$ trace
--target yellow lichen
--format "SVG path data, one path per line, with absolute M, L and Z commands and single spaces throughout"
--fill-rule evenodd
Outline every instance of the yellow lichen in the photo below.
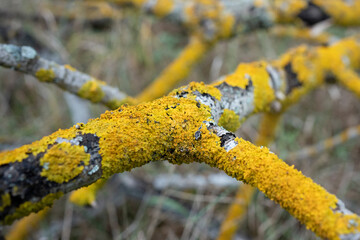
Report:
M 69 70 L 72 71 L 77 71 L 75 68 L 70 65 L 66 64 L 65 63 L 64 67 Z
M 95 201 L 97 192 L 106 182 L 106 179 L 99 179 L 99 180 L 92 184 L 86 187 L 81 188 L 71 193 L 69 200 L 73 203 L 80 206 L 88 206 L 92 205 Z
M 79 92 L 78 90 L 78 95 L 83 98 L 87 99 L 95 103 L 101 101 L 105 94 L 102 89 L 101 86 L 105 84 L 105 83 L 98 80 L 93 79 L 88 81 L 80 88 Z
M 42 68 L 38 70 L 35 74 L 36 78 L 40 81 L 45 82 L 53 82 L 55 78 L 55 74 L 53 70 L 51 69 L 46 69 Z
M 360 23 L 359 14 L 360 16 L 360 2 L 355 0 L 350 3 L 345 2 L 341 0 L 314 0 L 313 2 L 320 7 L 329 15 L 330 15 L 334 22 L 338 24 L 346 26 L 350 26 L 359 25 Z
M 188 89 L 190 93 L 194 92 L 195 91 L 199 92 L 202 94 L 208 94 L 215 98 L 215 99 L 220 100 L 222 95 L 220 91 L 220 90 L 213 86 L 204 84 L 203 82 L 192 82 L 188 84 Z
M 245 184 L 240 186 L 234 199 L 232 203 L 227 212 L 226 218 L 224 220 L 221 225 L 220 232 L 218 236 L 217 240 L 221 240 L 232 239 L 234 235 L 240 224 L 239 223 L 243 218 L 247 210 L 249 204 L 255 191 L 255 188 L 249 185 Z M 267 113 L 262 117 L 260 125 L 258 136 L 256 140 L 256 145 L 261 146 L 266 146 L 270 144 L 273 139 L 275 135 L 278 124 L 282 114 L 275 114 Z
M 45 137 L 38 141 L 33 142 L 32 144 L 26 145 L 23 146 L 13 150 L 9 151 L 0 152 L 0 166 L 14 162 L 20 162 L 26 158 L 31 154 L 35 156 L 40 153 L 45 152 L 48 148 L 49 145 L 54 143 L 58 137 L 66 138 L 67 139 L 71 139 L 75 137 L 76 135 L 76 131 L 77 131 L 75 127 L 74 127 L 64 130 L 59 130 L 56 132 L 50 135 Z
M 23 218 L 14 224 L 9 233 L 6 234 L 5 239 L 8 240 L 18 240 L 27 239 L 27 236 L 36 229 L 40 222 L 46 215 L 48 211 L 48 209 L 46 208 L 37 213 L 33 213 L 28 216 Z
M 40 176 L 46 177 L 49 181 L 53 181 L 59 183 L 67 182 L 75 177 L 83 171 L 84 165 L 88 165 L 90 158 L 90 154 L 86 153 L 83 146 L 73 145 L 67 142 L 63 142 L 50 148 L 40 160 L 40 164 L 43 168 Z
M 137 103 L 136 99 L 131 97 L 127 97 L 121 100 L 115 99 L 114 99 L 107 102 L 106 101 L 106 106 L 113 110 L 125 104 L 134 105 Z
M 180 149 L 188 149 L 190 146 L 185 142 L 194 138 L 194 134 L 198 129 L 204 120 L 210 120 L 211 115 L 208 107 L 203 105 L 198 107 L 194 100 L 184 99 L 176 99 L 172 97 L 164 97 L 153 102 L 147 103 L 136 106 L 136 110 L 130 107 L 122 107 L 117 111 L 104 113 L 100 118 L 89 121 L 83 129 L 83 133 L 95 133 L 100 139 L 100 153 L 102 157 L 102 164 L 103 176 L 106 178 L 116 172 L 122 172 L 144 164 L 165 154 L 175 147 L 174 151 L 180 155 L 186 154 Z M 158 126 L 167 126 L 161 128 Z
M 155 5 L 153 10 L 156 16 L 163 17 L 169 14 L 173 8 L 174 2 L 171 0 L 158 0 Z
M 227 109 L 225 109 L 220 118 L 218 124 L 219 125 L 232 132 L 235 132 L 240 126 L 240 122 L 239 117 L 234 111 Z
M 51 206 L 56 199 L 60 198 L 64 194 L 62 192 L 58 192 L 56 193 L 51 193 L 42 198 L 39 202 L 33 202 L 29 201 L 22 204 L 17 208 L 16 208 L 15 212 L 6 216 L 3 222 L 5 224 L 10 224 L 15 220 L 27 215 L 33 212 L 37 212 L 42 209 L 46 207 Z
M 3 211 L 6 207 L 11 205 L 11 200 L 10 195 L 9 193 L 5 193 L 7 194 L 3 194 L 1 197 L 1 200 L 0 211 Z

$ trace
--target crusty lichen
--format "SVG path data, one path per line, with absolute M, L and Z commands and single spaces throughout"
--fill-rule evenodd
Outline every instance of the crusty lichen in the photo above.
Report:
M 51 69 L 46 69 L 42 68 L 38 70 L 35 74 L 36 78 L 40 81 L 45 82 L 53 82 L 55 78 L 55 74 L 53 70 Z
M 113 110 L 116 109 L 125 104 L 134 105 L 138 103 L 136 99 L 131 97 L 127 97 L 121 100 L 117 99 L 113 99 L 109 101 L 106 102 L 106 106 Z
M 239 223 L 243 218 L 249 204 L 255 191 L 255 188 L 247 184 L 245 184 L 240 186 L 235 197 L 235 198 L 228 209 L 226 216 L 222 223 L 217 240 L 223 240 L 232 239 L 234 235 L 240 224 Z M 256 141 L 256 146 L 268 146 L 272 141 L 275 136 L 276 130 L 278 125 L 281 118 L 281 114 L 277 114 L 265 113 L 261 120 L 259 128 L 258 135 Z
M 240 126 L 240 122 L 239 117 L 233 110 L 225 109 L 224 110 L 219 120 L 218 125 L 223 127 L 228 130 L 232 132 L 235 132 Z
M 37 212 L 44 208 L 52 205 L 54 201 L 64 195 L 61 191 L 56 193 L 51 193 L 46 196 L 39 201 L 37 202 L 31 202 L 29 201 L 22 204 L 17 208 L 16 209 L 14 213 L 7 215 L 2 223 L 6 224 L 10 224 L 15 220 L 28 215 L 29 214 L 33 212 Z
M 211 141 L 207 142 L 213 150 L 214 156 L 206 158 L 206 163 L 212 166 L 217 167 L 223 170 L 229 175 L 239 180 L 249 184 L 257 188 L 264 193 L 271 199 L 278 203 L 318 235 L 325 238 L 334 239 L 338 239 L 340 234 L 345 234 L 351 232 L 355 232 L 360 230 L 360 219 L 356 214 L 349 215 L 345 215 L 338 213 L 334 213 L 338 199 L 333 195 L 328 193 L 322 188 L 293 167 L 289 166 L 272 153 L 266 148 L 259 148 L 242 139 L 236 138 L 238 145 L 226 154 L 225 150 L 221 152 L 218 146 Z M 357 224 L 350 225 L 350 220 Z M 216 154 L 216 147 L 220 152 Z
M 173 146 L 176 153 L 183 154 L 180 149 L 186 149 L 190 147 L 186 144 L 187 140 L 194 138 L 194 134 L 204 120 L 210 120 L 211 115 L 208 107 L 203 105 L 198 107 L 194 100 L 184 99 L 176 99 L 172 97 L 164 97 L 153 102 L 139 105 L 135 109 L 131 107 L 122 107 L 117 111 L 104 113 L 100 118 L 89 121 L 83 129 L 83 133 L 95 133 L 100 139 L 100 153 L 102 157 L 102 166 L 103 176 L 106 178 L 117 172 L 121 172 L 129 170 L 136 166 L 140 166 L 148 162 L 165 155 Z M 158 126 L 168 126 L 164 128 Z
M 49 145 L 54 144 L 57 138 L 60 137 L 68 139 L 73 139 L 76 135 L 76 131 L 75 125 L 74 127 L 67 129 L 63 130 L 59 130 L 56 132 L 50 135 L 45 137 L 38 141 L 33 142 L 32 144 L 26 145 L 10 151 L 6 151 L 0 152 L 0 166 L 14 162 L 20 162 L 31 155 L 35 156 L 40 153 L 44 153 L 48 148 Z
M 1 211 L 3 211 L 6 207 L 11 205 L 11 201 L 10 194 L 8 193 L 1 195 L 0 210 Z
M 63 183 L 68 181 L 72 179 L 81 173 L 85 166 L 89 164 L 90 154 L 86 153 L 83 146 L 73 145 L 68 142 L 63 142 L 50 148 L 40 160 L 40 164 L 43 168 L 40 176 L 46 177 L 49 181 L 53 181 L 59 183 Z
M 101 81 L 94 79 L 88 81 L 82 86 L 78 92 L 78 95 L 83 98 L 87 99 L 95 103 L 101 101 L 105 95 L 105 94 L 101 87 L 103 85 L 105 85 L 105 83 Z

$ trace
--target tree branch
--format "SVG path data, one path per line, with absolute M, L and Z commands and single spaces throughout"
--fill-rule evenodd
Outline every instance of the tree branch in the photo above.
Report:
M 68 65 L 60 65 L 54 62 L 41 58 L 33 48 L 24 46 L 20 47 L 14 45 L 0 44 L 0 66 L 10 68 L 34 76 L 40 81 L 50 83 L 54 83 L 58 86 L 63 89 L 95 103 L 99 102 L 107 106 L 112 109 L 114 109 L 119 106 L 124 102 L 131 102 L 132 100 L 116 88 L 106 85 L 106 83 L 96 79 L 75 69 Z
M 240 32 L 244 32 L 260 28 L 269 27 L 279 23 L 301 23 L 299 25 L 312 26 L 326 20 L 332 21 L 335 24 L 346 26 L 356 26 L 360 25 L 360 21 L 358 17 L 360 14 L 360 4 L 358 1 L 346 2 L 339 0 L 316 0 L 312 1 L 304 0 L 289 1 L 283 0 L 275 1 L 271 0 L 267 1 L 229 0 L 212 0 L 208 1 L 194 0 L 189 1 L 173 0 L 159 0 L 155 1 L 143 0 L 139 1 L 131 0 L 104 0 L 102 1 L 113 2 L 121 6 L 131 6 L 160 17 L 166 17 L 181 24 L 194 33 L 209 41 L 213 41 L 217 39 L 225 39 Z

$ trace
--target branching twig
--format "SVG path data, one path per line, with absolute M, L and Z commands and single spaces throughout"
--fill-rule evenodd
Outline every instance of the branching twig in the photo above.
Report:
M 32 75 L 42 82 L 54 83 L 63 89 L 95 103 L 98 102 L 102 103 L 112 109 L 114 109 L 119 106 L 124 102 L 131 101 L 131 99 L 117 89 L 107 85 L 106 83 L 96 79 L 75 69 L 68 65 L 60 65 L 54 62 L 45 59 L 38 56 L 36 51 L 33 48 L 24 46 L 20 47 L 14 45 L 0 44 L 0 66 L 9 68 Z
M 333 148 L 347 141 L 355 138 L 359 136 L 360 134 L 360 125 L 357 126 L 348 128 L 340 133 L 325 140 L 319 142 L 311 146 L 305 147 L 298 151 L 290 154 L 285 158 L 289 161 L 295 161 L 308 158 L 321 153 L 325 151 Z

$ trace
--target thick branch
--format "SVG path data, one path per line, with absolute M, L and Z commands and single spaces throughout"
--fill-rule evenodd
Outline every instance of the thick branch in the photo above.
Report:
M 106 83 L 96 79 L 75 69 L 68 65 L 60 65 L 54 62 L 45 59 L 38 56 L 37 52 L 33 48 L 24 46 L 20 47 L 14 45 L 0 44 L 0 66 L 9 68 L 32 75 L 42 82 L 54 83 L 63 89 L 93 102 L 100 102 L 112 109 L 120 106 L 122 102 L 132 101 L 127 96 L 116 88 L 106 85 Z

